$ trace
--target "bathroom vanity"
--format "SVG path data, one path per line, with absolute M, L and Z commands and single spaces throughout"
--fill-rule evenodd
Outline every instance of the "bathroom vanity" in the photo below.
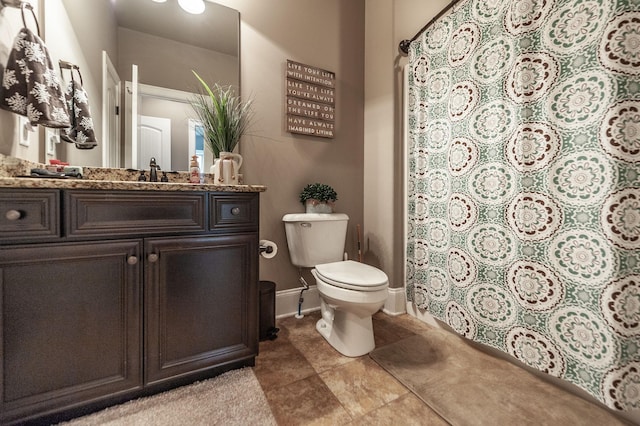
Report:
M 258 256 L 259 194 L 265 187 L 128 183 L 15 179 L 12 185 L 0 178 L 0 263 L 1 395 L 0 424 L 11 424 L 34 420 L 59 421 L 130 399 L 158 392 L 219 374 L 227 370 L 253 364 L 258 351 Z

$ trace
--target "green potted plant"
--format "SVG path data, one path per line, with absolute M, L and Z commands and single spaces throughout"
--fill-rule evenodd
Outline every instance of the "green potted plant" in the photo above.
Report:
M 332 213 L 334 204 L 338 197 L 336 191 L 331 186 L 320 183 L 313 183 L 305 186 L 301 192 L 299 198 L 300 202 L 304 205 L 307 213 Z
M 200 83 L 201 90 L 189 101 L 203 128 L 204 139 L 207 146 L 214 155 L 214 165 L 210 168 L 216 183 L 231 184 L 236 184 L 238 171 L 242 163 L 242 157 L 238 154 L 232 152 L 236 147 L 240 139 L 248 128 L 253 117 L 252 100 L 243 101 L 231 86 L 222 86 L 216 83 L 212 86 L 206 83 L 196 72 L 192 71 Z

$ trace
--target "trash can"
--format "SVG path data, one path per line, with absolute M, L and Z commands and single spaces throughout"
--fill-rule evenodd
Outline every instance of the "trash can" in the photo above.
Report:
M 275 327 L 275 283 L 271 281 L 260 281 L 259 324 L 259 340 L 261 341 L 269 339 L 270 340 L 277 338 L 277 333 L 279 329 Z

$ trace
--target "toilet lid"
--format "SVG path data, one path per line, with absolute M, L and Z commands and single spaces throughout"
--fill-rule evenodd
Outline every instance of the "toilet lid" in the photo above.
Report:
M 372 266 L 350 260 L 342 261 L 316 265 L 315 268 L 324 281 L 342 288 L 364 291 L 374 291 L 388 286 L 388 278 L 384 272 Z

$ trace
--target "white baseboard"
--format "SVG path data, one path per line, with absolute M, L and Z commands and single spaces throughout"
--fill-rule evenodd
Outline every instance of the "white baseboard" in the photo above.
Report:
M 276 292 L 276 318 L 283 318 L 293 316 L 298 313 L 298 305 L 301 291 L 304 287 L 299 287 L 299 288 L 284 290 Z M 309 289 L 304 291 L 302 294 L 303 302 L 301 306 L 301 313 L 303 314 L 315 311 L 320 309 L 320 301 L 318 292 L 316 286 L 309 286 Z
M 383 312 L 391 316 L 395 316 L 400 315 L 406 312 L 406 303 L 405 290 L 402 286 L 401 288 L 388 288 L 388 295 L 387 299 L 383 308 Z
M 302 287 L 285 290 L 276 292 L 276 318 L 283 318 L 293 316 L 298 313 L 298 304 Z M 388 288 L 388 296 L 382 311 L 389 315 L 396 316 L 406 312 L 406 307 L 404 288 Z M 303 302 L 301 306 L 301 313 L 306 314 L 320 309 L 320 299 L 317 287 L 313 285 L 302 293 Z

